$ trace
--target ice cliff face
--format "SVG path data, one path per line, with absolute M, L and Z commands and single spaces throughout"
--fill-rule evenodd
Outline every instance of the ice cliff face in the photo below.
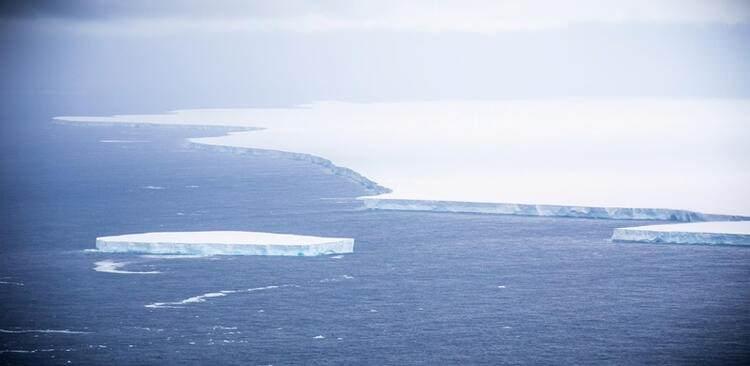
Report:
M 747 219 L 746 217 L 730 215 L 715 215 L 683 210 L 648 208 L 622 208 L 592 207 L 557 205 L 548 205 L 497 203 L 467 202 L 423 200 L 388 199 L 373 197 L 360 198 L 368 209 L 390 210 L 421 211 L 496 214 L 534 216 L 546 216 L 630 220 L 662 220 L 687 222 L 724 220 L 729 221 Z
M 301 161 L 317 165 L 321 167 L 331 174 L 342 177 L 360 185 L 366 190 L 367 194 L 375 195 L 392 192 L 389 188 L 384 187 L 351 169 L 335 165 L 332 161 L 313 155 L 302 153 L 272 150 L 207 144 L 193 141 L 196 139 L 189 140 L 191 148 L 225 152 L 242 155 L 248 155 L 265 156 L 273 158 L 284 158 Z
M 750 221 L 739 221 L 737 222 L 715 222 L 645 226 L 615 229 L 612 236 L 612 240 L 618 242 L 666 243 L 673 244 L 702 244 L 725 245 L 750 245 Z
M 103 252 L 120 253 L 179 254 L 190 255 L 261 255 L 284 256 L 312 256 L 332 254 L 353 253 L 354 240 L 350 238 L 334 238 L 281 234 L 254 232 L 224 231 L 210 231 L 206 232 L 169 232 L 134 234 L 115 236 L 100 237 L 96 239 L 97 249 Z

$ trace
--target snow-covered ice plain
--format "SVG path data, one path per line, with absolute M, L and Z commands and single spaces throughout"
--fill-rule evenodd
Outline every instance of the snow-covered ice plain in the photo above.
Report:
M 384 209 L 467 212 L 607 218 L 695 221 L 741 219 L 750 215 L 750 168 L 750 129 L 746 128 L 750 114 L 750 100 L 595 99 L 591 100 L 568 99 L 540 101 L 430 102 L 407 103 L 362 103 L 322 102 L 290 108 L 180 110 L 158 115 L 123 115 L 95 117 L 56 117 L 61 122 L 225 126 L 243 129 L 224 136 L 189 139 L 193 144 L 238 152 L 277 154 L 313 162 L 364 185 L 374 195 L 363 198 L 369 208 Z
M 750 245 L 750 221 L 737 221 L 733 222 L 706 222 L 656 225 L 622 228 L 615 229 L 612 237 L 612 241 L 655 243 L 688 244 L 744 245 Z
M 312 256 L 353 252 L 354 240 L 349 238 L 336 238 L 309 236 L 241 231 L 203 231 L 199 232 L 159 232 L 100 237 L 96 239 L 96 246 L 99 251 L 118 253 L 184 254 L 189 255 L 264 255 L 287 256 Z M 109 262 L 96 266 L 111 270 L 117 270 L 119 266 L 114 266 Z M 134 273 L 132 272 L 114 272 L 118 273 Z

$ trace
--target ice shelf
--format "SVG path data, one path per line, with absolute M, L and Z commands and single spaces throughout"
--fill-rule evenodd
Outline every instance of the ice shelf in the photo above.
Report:
M 750 245 L 750 221 L 734 221 L 732 222 L 705 222 L 644 226 L 615 229 L 612 236 L 612 241 L 623 242 L 661 243 L 684 244 L 704 244 L 727 245 Z
M 369 208 L 510 214 L 696 221 L 750 217 L 750 174 L 746 168 L 750 162 L 750 129 L 746 128 L 750 107 L 750 99 L 573 99 L 549 100 L 447 101 L 392 103 L 321 102 L 289 108 L 267 108 L 182 110 L 152 115 L 81 116 L 55 117 L 60 123 L 193 125 L 197 126 L 232 126 L 236 131 L 221 136 L 190 138 L 192 145 L 244 154 L 261 154 L 304 160 L 363 186 L 366 196 L 375 196 L 381 201 L 369 201 Z
M 103 252 L 120 253 L 178 254 L 197 255 L 258 255 L 281 256 L 311 256 L 346 253 L 353 253 L 354 239 L 310 236 L 257 232 L 239 231 L 201 231 L 199 232 L 158 232 L 99 237 L 95 240 L 97 249 Z

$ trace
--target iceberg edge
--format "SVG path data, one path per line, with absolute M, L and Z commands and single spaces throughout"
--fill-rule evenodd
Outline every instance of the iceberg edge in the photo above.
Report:
M 359 197 L 367 209 L 386 210 L 467 213 L 493 214 L 510 215 L 582 218 L 628 220 L 652 220 L 690 222 L 711 221 L 735 221 L 750 220 L 750 217 L 735 215 L 707 214 L 688 210 L 653 208 L 596 207 L 561 205 L 500 203 L 427 200 L 398 199 L 370 197 Z
M 222 231 L 212 232 L 160 232 L 98 237 L 96 241 L 96 246 L 99 251 L 107 253 L 131 253 L 197 255 L 250 255 L 273 256 L 316 256 L 323 255 L 353 253 L 354 239 L 350 238 L 335 238 L 253 232 L 230 232 Z
M 654 225 L 615 229 L 611 238 L 613 242 L 661 243 L 668 244 L 696 244 L 750 246 L 750 221 L 741 221 L 737 222 L 717 222 L 688 224 Z

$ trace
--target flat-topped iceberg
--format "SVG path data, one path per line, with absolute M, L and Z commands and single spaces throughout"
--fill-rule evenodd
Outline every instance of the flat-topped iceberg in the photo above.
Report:
M 121 253 L 180 254 L 191 255 L 262 255 L 285 256 L 311 256 L 346 253 L 353 253 L 354 239 L 310 236 L 244 231 L 201 231 L 199 232 L 157 232 L 100 237 L 96 239 L 96 248 L 102 252 Z
M 644 226 L 615 229 L 612 237 L 612 241 L 627 242 L 689 244 L 743 245 L 750 245 L 750 221 L 735 221 L 733 222 L 707 222 Z
M 729 221 L 745 220 L 750 218 L 745 216 L 709 214 L 686 210 L 653 208 L 601 207 L 593 207 L 569 205 L 522 204 L 514 203 L 470 202 L 392 199 L 376 197 L 360 197 L 366 208 L 381 210 L 423 211 L 438 212 L 471 213 L 534 216 L 568 217 L 602 219 L 633 220 L 666 220 L 687 222 L 724 220 Z

